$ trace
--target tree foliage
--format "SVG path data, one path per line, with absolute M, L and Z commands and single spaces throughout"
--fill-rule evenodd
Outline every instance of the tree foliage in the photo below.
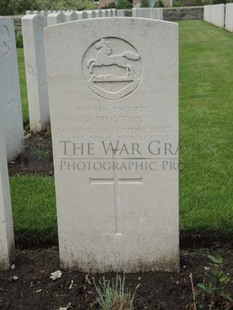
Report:
M 95 9 L 95 4 L 90 0 L 33 0 L 35 1 L 27 0 L 0 0 L 0 15 L 10 15 L 25 14 L 26 9 L 27 10 L 62 10 L 75 9 L 79 10 L 86 9 Z
M 144 8 L 150 7 L 150 1 L 148 0 L 141 0 L 141 7 Z
M 131 9 L 133 7 L 132 3 L 127 0 L 119 0 L 119 1 L 116 8 L 119 9 Z

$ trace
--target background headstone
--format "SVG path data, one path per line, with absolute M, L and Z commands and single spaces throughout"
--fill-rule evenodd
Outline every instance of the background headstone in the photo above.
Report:
M 59 12 L 61 13 L 56 12 L 58 13 L 52 13 L 48 14 L 47 21 L 47 25 L 49 26 L 54 25 L 65 22 L 66 20 L 64 13 Z
M 225 25 L 225 29 L 228 31 L 233 32 L 233 4 L 231 3 L 227 3 L 226 6 L 226 12 Z
M 125 15 L 125 10 L 124 9 L 120 9 L 118 10 L 117 11 L 117 17 L 124 17 Z
M 88 13 L 87 11 L 82 11 L 81 15 L 82 17 L 82 19 L 86 19 L 89 18 Z
M 216 26 L 220 27 L 224 27 L 225 23 L 225 5 L 223 4 L 219 4 L 215 5 L 208 5 L 204 6 L 204 20 Z
M 73 20 L 77 20 L 78 16 L 77 18 L 77 13 L 73 11 L 71 12 L 65 12 L 64 15 L 65 13 L 66 22 L 73 21 Z
M 151 11 L 151 17 L 152 19 L 156 19 L 163 20 L 163 9 L 161 8 L 152 8 Z
M 154 20 L 123 18 L 106 19 L 102 18 L 63 24 L 45 29 L 46 57 L 51 116 L 57 204 L 60 258 L 62 267 L 93 271 L 123 270 L 127 272 L 135 272 L 139 270 L 179 270 L 178 179 L 177 159 L 178 135 L 178 29 L 176 24 Z M 111 145 L 115 148 L 115 152 L 111 150 Z
M 101 10 L 95 10 L 96 16 L 97 18 L 101 18 L 103 15 Z
M 4 270 L 10 267 L 11 262 L 14 258 L 14 239 L 13 226 L 11 206 L 11 201 L 10 194 L 8 173 L 6 151 L 6 139 L 5 132 L 4 119 L 6 119 L 6 111 L 5 106 L 8 102 L 9 98 L 8 93 L 3 91 L 6 87 L 5 78 L 7 78 L 7 74 L 6 76 L 0 78 L 1 101 L 0 110 L 0 269 Z M 12 41 L 7 41 L 5 36 L 5 41 L 3 41 L 2 32 L 2 27 L 7 27 L 5 31 L 9 31 L 12 35 L 11 29 L 13 22 L 6 18 L 0 18 L 0 38 L 1 42 L 0 51 L 0 63 L 2 66 L 2 57 L 6 57 L 11 51 L 12 45 Z M 8 73 L 4 70 L 7 68 L 1 66 L 1 71 L 2 69 L 4 73 Z
M 211 23 L 215 25 L 216 26 L 220 27 L 224 27 L 225 19 L 225 5 L 223 4 L 218 4 L 216 5 L 212 5 L 211 8 Z
M 44 17 L 39 14 L 37 15 L 25 15 L 22 19 L 22 26 L 24 45 L 25 68 L 27 85 L 28 101 L 29 110 L 30 130 L 36 132 L 46 128 L 46 127 L 50 122 L 49 105 L 48 98 L 47 79 L 45 58 L 44 43 L 44 28 L 46 24 Z
M 0 270 L 8 269 L 11 263 L 14 258 L 14 236 L 12 215 L 10 194 L 8 172 L 7 167 L 7 163 L 5 143 L 4 126 L 2 126 L 3 121 L 2 106 L 0 110 L 1 110 L 0 121 L 1 121 L 0 128 Z
M 43 11 L 45 10 L 41 11 L 40 10 L 40 14 L 44 17 L 46 26 L 47 26 L 47 21 L 48 11 Z
M 1 98 L 1 102 L 4 107 L 4 121 L 6 141 L 6 145 L 7 157 L 8 161 L 15 158 L 23 151 L 24 145 L 24 136 L 22 114 L 20 91 L 18 69 L 16 47 L 15 37 L 14 24 L 12 20 L 8 18 L 0 18 L 0 75 L 1 85 L 0 90 Z

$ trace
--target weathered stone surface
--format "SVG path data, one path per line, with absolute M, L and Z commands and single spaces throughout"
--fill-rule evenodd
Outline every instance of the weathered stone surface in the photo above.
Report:
M 48 14 L 47 21 L 47 25 L 49 26 L 54 25 L 65 22 L 66 20 L 65 14 L 60 12 L 55 12 L 57 13 L 52 13 Z
M 0 18 L 0 75 L 1 85 L 0 89 L 1 97 L 1 104 L 3 105 L 4 113 L 4 121 L 6 141 L 6 148 L 8 161 L 18 156 L 22 151 L 24 147 L 24 140 L 23 125 L 20 93 L 19 80 L 17 59 L 15 38 L 14 25 L 13 21 L 8 18 Z
M 227 3 L 226 6 L 226 14 L 225 25 L 225 29 L 228 31 L 233 32 L 233 4 L 231 3 Z
M 46 128 L 46 127 L 50 122 L 49 105 L 48 98 L 47 79 L 45 59 L 44 42 L 44 28 L 46 25 L 45 18 L 40 14 L 36 15 L 25 15 L 22 20 L 22 25 L 24 44 L 24 51 L 25 65 L 27 88 L 28 100 L 29 112 L 30 130 L 36 132 Z
M 223 4 L 220 4 L 216 5 L 210 5 L 204 6 L 204 20 L 216 26 L 220 27 L 224 27 L 225 23 L 225 5 Z
M 138 270 L 179 270 L 178 203 L 178 160 L 176 152 L 178 144 L 178 29 L 176 24 L 148 19 L 117 18 L 111 19 L 103 18 L 67 23 L 45 29 L 46 56 L 51 115 L 57 203 L 60 257 L 62 266 L 66 268 L 79 268 L 85 271 L 123 270 L 134 273 Z
M 116 15 L 117 13 L 117 17 L 124 17 L 125 15 L 125 10 L 123 9 L 119 9 L 118 11 L 117 9 Z
M 77 20 L 78 19 L 77 14 L 76 12 L 72 11 L 70 12 L 64 12 L 65 16 L 65 18 L 66 22 L 73 21 L 73 20 Z
M 6 145 L 6 141 L 7 137 L 5 134 L 6 132 L 5 121 L 8 117 L 6 107 L 9 103 L 9 98 L 7 90 L 11 90 L 6 86 L 12 86 L 6 84 L 4 79 L 11 80 L 11 76 L 8 75 L 5 65 L 6 65 L 7 61 L 3 61 L 2 57 L 7 58 L 15 62 L 10 54 L 14 53 L 13 42 L 15 45 L 12 35 L 14 34 L 13 27 L 13 23 L 10 19 L 6 18 L 0 18 L 0 58 L 1 72 L 6 74 L 0 78 L 0 90 L 1 94 L 0 117 L 0 269 L 6 269 L 10 267 L 11 262 L 14 258 L 14 239 L 12 215 L 10 194 L 8 172 L 7 166 Z M 17 72 L 8 72 L 17 76 Z M 12 93 L 14 93 L 14 89 L 11 89 Z M 13 115 L 12 117 L 12 122 L 14 122 Z M 11 133 L 14 135 L 14 132 Z

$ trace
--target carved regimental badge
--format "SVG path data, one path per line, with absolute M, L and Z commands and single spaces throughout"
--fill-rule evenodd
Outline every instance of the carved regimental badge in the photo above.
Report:
M 7 55 L 9 54 L 11 49 L 10 40 L 10 36 L 9 31 L 7 27 L 7 26 L 4 25 L 0 30 L 0 48 L 2 52 L 5 56 L 9 56 Z
M 82 60 L 83 73 L 87 81 L 89 88 L 96 94 L 107 99 L 118 99 L 127 96 L 135 90 L 139 84 L 142 74 L 142 66 L 141 57 L 136 49 L 131 44 L 120 38 L 106 37 L 94 42 L 87 50 Z

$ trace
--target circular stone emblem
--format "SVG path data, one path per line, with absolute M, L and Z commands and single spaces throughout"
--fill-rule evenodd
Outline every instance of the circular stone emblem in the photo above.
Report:
M 83 57 L 82 62 L 82 68 L 84 76 L 87 81 L 88 87 L 96 94 L 104 98 L 113 100 L 122 98 L 133 92 L 139 84 L 142 74 L 142 66 L 141 57 L 136 49 L 129 43 L 123 39 L 112 37 L 106 37 L 95 42 L 88 48 Z
M 2 52 L 6 57 L 10 52 L 11 48 L 10 43 L 10 36 L 9 31 L 7 27 L 7 26 L 4 25 L 0 30 L 0 47 Z

